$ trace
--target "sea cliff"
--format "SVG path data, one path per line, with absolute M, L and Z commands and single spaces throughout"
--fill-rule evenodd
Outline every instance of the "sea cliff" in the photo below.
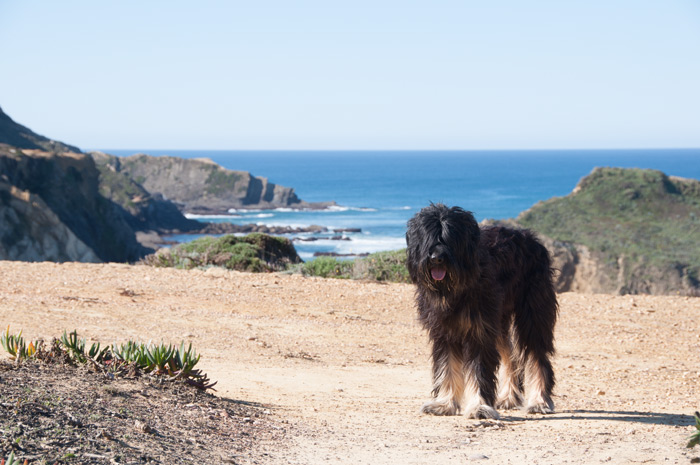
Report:
M 700 295 L 700 181 L 668 176 L 657 170 L 612 168 L 600 167 L 582 179 L 569 195 L 540 202 L 518 216 L 511 224 L 531 229 L 541 236 L 552 254 L 557 270 L 557 288 L 560 292 L 571 291 L 591 293 L 681 295 Z
M 246 172 L 227 170 L 209 160 L 195 160 L 137 155 L 123 159 L 100 152 L 84 153 L 77 147 L 49 139 L 14 121 L 0 109 L 0 259 L 36 261 L 133 262 L 156 250 L 162 243 L 161 234 L 181 232 L 239 232 L 248 230 L 245 225 L 212 225 L 185 218 L 182 212 L 205 213 L 220 213 L 232 208 L 322 208 L 334 202 L 311 204 L 298 199 L 292 188 L 280 186 Z M 265 227 L 255 226 L 257 232 L 268 232 Z
M 176 204 L 182 212 L 201 214 L 219 214 L 226 213 L 231 209 L 270 209 L 274 208 L 321 209 L 336 204 L 332 202 L 309 203 L 299 199 L 293 189 L 272 183 L 266 178 L 254 176 L 249 172 L 226 169 L 207 158 L 187 159 L 168 156 L 151 156 L 143 154 L 137 154 L 122 158 L 112 157 L 108 162 L 114 170 L 130 178 L 151 193 L 157 193 Z M 103 158 L 105 154 L 96 155 Z
M 37 150 L 23 150 L 0 144 L 0 179 L 3 193 L 0 197 L 1 224 L 0 237 L 0 257 L 13 259 L 32 260 L 129 262 L 137 260 L 150 251 L 137 242 L 134 231 L 125 220 L 124 214 L 118 206 L 99 194 L 99 173 L 92 158 L 86 154 L 66 152 L 60 154 Z

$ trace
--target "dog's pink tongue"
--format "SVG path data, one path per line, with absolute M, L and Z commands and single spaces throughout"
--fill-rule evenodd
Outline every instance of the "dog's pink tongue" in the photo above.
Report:
M 439 281 L 445 278 L 446 273 L 446 269 L 444 268 L 431 268 L 431 275 L 434 280 Z

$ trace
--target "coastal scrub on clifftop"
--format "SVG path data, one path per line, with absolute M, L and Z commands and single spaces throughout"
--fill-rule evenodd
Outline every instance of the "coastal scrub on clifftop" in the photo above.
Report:
M 245 172 L 227 170 L 208 160 L 195 160 L 137 155 L 123 159 L 99 152 L 83 153 L 79 148 L 46 138 L 15 122 L 0 109 L 0 259 L 35 261 L 133 262 L 156 250 L 162 243 L 161 234 L 185 232 L 229 233 L 250 232 L 251 228 L 243 225 L 203 223 L 185 218 L 182 212 L 225 212 L 232 208 L 323 208 L 334 203 L 307 203 L 298 198 L 292 189 L 274 184 Z M 264 227 L 256 227 L 254 231 L 267 232 Z

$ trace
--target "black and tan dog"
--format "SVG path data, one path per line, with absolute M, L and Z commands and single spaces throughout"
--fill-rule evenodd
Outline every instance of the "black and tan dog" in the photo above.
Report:
M 406 235 L 408 268 L 412 280 L 417 286 L 416 298 L 420 321 L 428 332 L 431 341 L 434 385 L 433 399 L 423 406 L 422 412 L 438 415 L 455 415 L 462 409 L 462 398 L 468 394 L 463 413 L 473 418 L 498 418 L 497 408 L 507 409 L 522 406 L 530 413 L 552 413 L 554 408 L 551 396 L 555 380 L 550 358 L 554 353 L 554 331 L 558 310 L 548 250 L 528 231 L 499 227 L 480 227 L 471 213 L 457 207 L 450 208 L 441 204 L 432 204 L 419 212 L 409 221 Z M 496 375 L 500 364 L 498 395 L 496 391 Z

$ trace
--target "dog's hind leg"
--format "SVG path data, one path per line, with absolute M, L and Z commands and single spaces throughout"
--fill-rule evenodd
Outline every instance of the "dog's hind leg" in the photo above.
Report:
M 499 382 L 499 388 L 496 406 L 500 409 L 512 409 L 517 408 L 522 405 L 523 401 L 521 392 L 522 382 L 522 370 L 515 361 L 510 339 L 507 335 L 499 339 L 498 346 L 498 350 L 500 355 Z
M 526 409 L 528 413 L 536 413 L 547 414 L 554 413 L 554 405 L 552 399 L 552 391 L 554 384 L 554 372 L 550 360 L 546 354 L 533 351 L 527 355 L 525 367 Z
M 554 412 L 552 393 L 555 383 L 555 377 L 550 358 L 555 352 L 554 345 L 554 328 L 557 316 L 557 308 L 556 296 L 548 276 L 544 277 L 542 272 L 541 278 L 531 280 L 529 289 L 524 299 L 522 307 L 515 310 L 514 329 L 517 335 L 516 343 L 524 364 L 524 382 L 526 402 L 525 407 L 528 413 L 539 413 L 546 414 Z
M 423 405 L 421 412 L 436 415 L 455 415 L 459 412 L 465 386 L 463 354 L 462 348 L 455 344 L 438 339 L 433 342 L 432 354 L 433 362 L 433 377 L 434 383 L 432 400 Z

